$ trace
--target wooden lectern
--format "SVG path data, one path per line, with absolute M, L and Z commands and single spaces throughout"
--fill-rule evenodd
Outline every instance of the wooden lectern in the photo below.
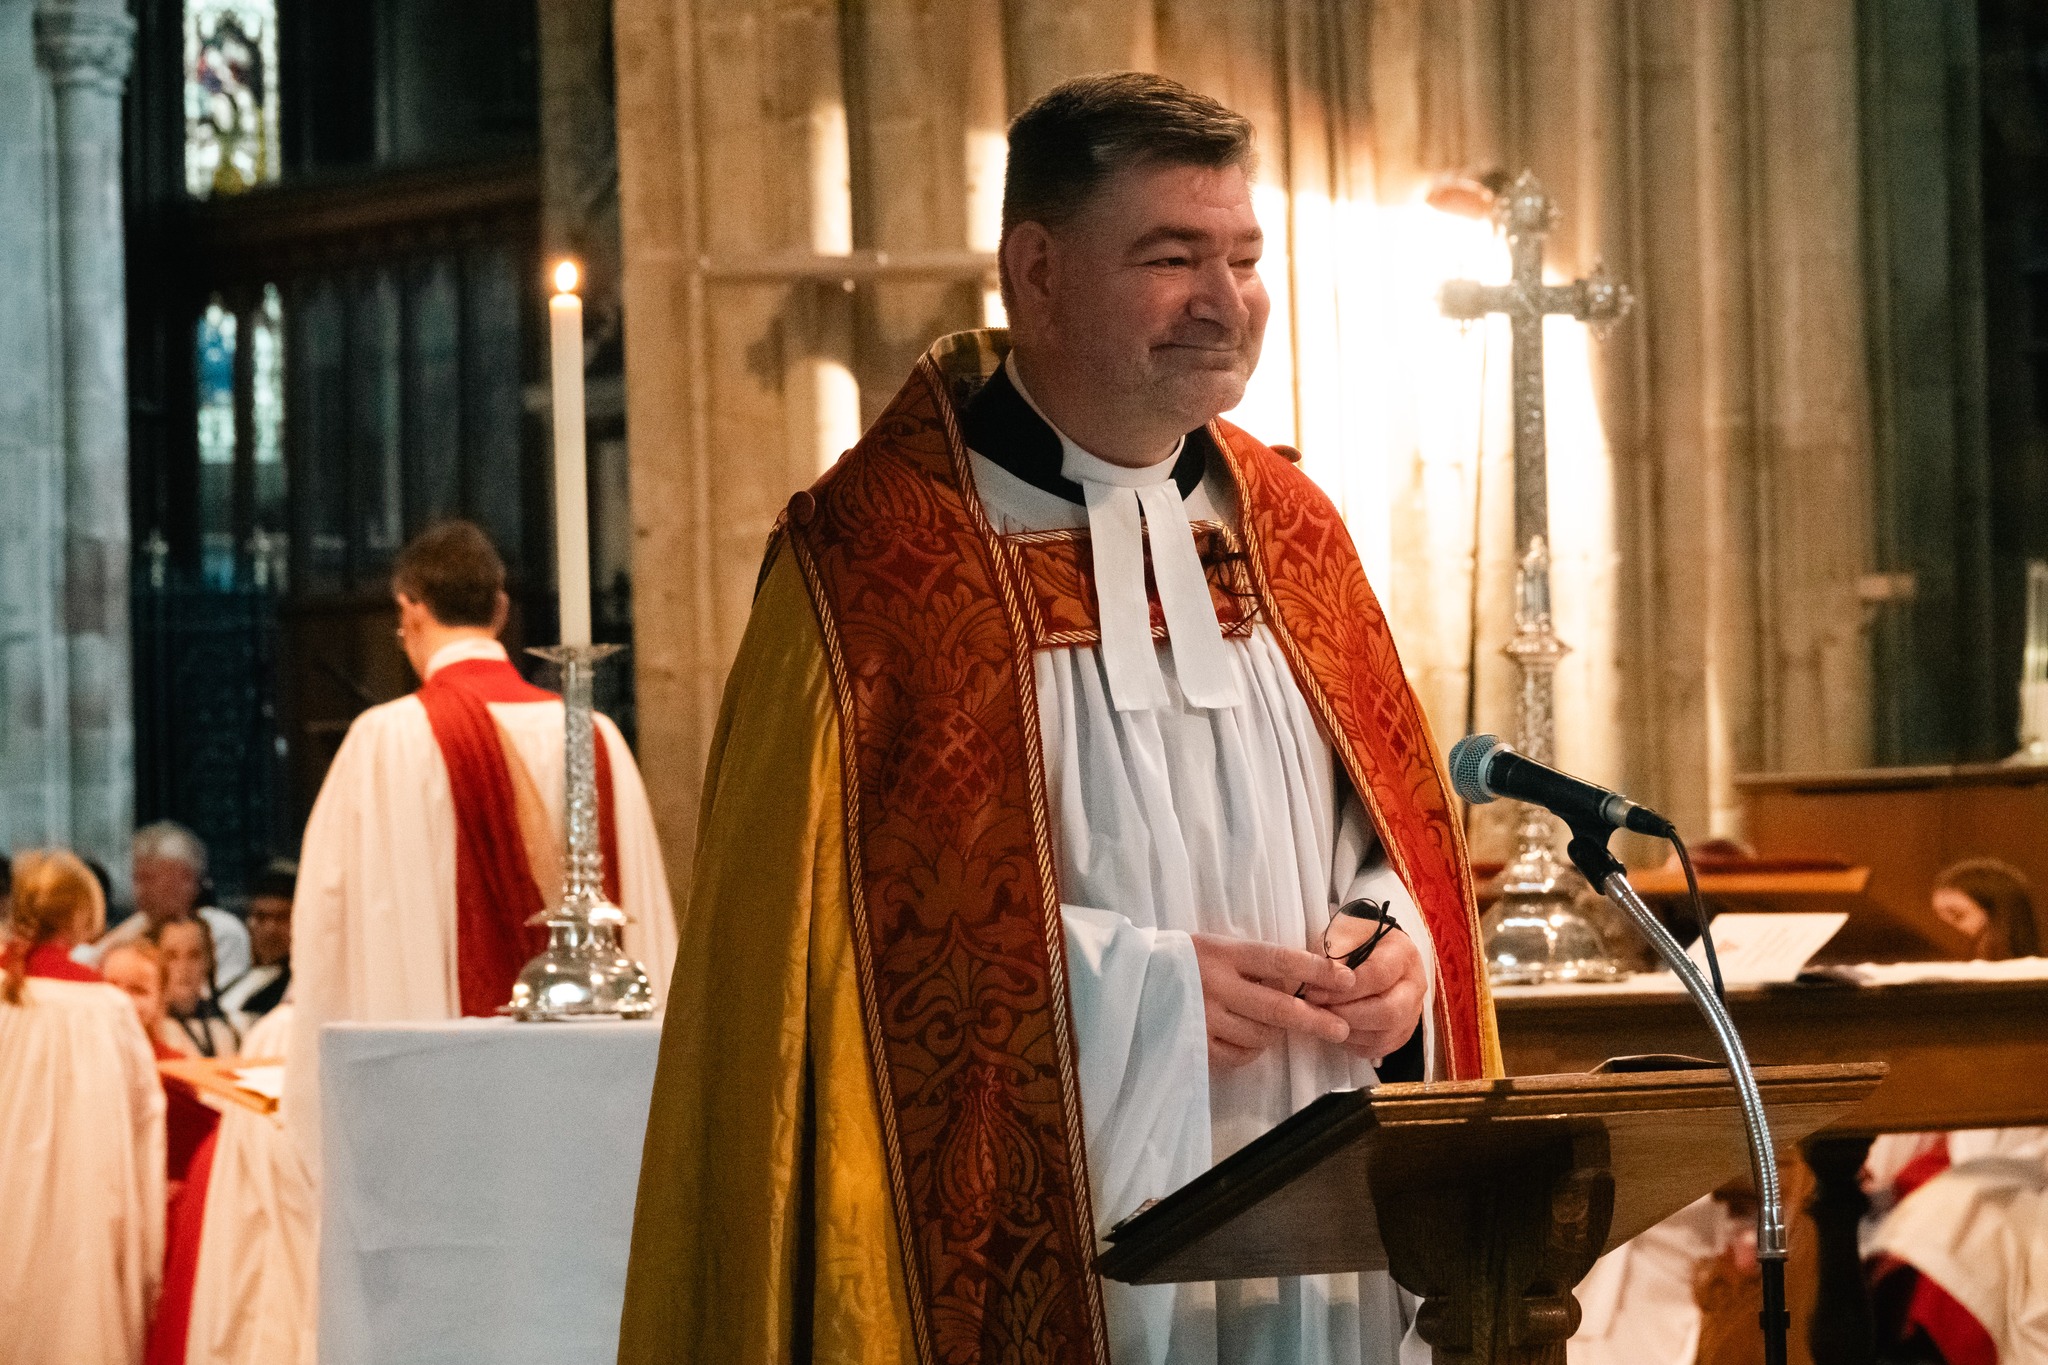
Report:
M 1398 1084 L 1325 1096 L 1187 1185 L 1112 1229 L 1097 1268 L 1106 1277 L 1134 1284 L 1256 1278 L 1383 1269 L 1423 1300 L 1417 1328 L 1441 1365 L 1561 1365 L 1581 1315 L 1571 1291 L 1601 1254 L 1750 1169 L 1735 1090 L 1725 1069 L 1516 1077 L 1440 1084 Z M 1757 1075 L 1776 1146 L 1783 1151 L 1860 1103 L 1884 1078 L 1883 1064 L 1759 1067 Z

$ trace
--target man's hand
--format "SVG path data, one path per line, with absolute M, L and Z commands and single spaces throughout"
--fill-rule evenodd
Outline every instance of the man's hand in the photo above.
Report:
M 1349 1035 L 1341 1041 L 1355 1054 L 1376 1062 L 1408 1041 L 1419 1020 L 1426 989 L 1426 974 L 1420 951 L 1406 933 L 1388 932 L 1365 962 L 1355 969 L 1355 980 L 1349 988 L 1332 989 L 1312 983 L 1304 999 L 1345 1021 Z
M 1233 1068 L 1249 1062 L 1290 1031 L 1341 1045 L 1351 1036 L 1351 1024 L 1325 1002 L 1358 999 L 1358 985 L 1351 970 L 1319 954 L 1261 942 L 1214 935 L 1193 934 L 1205 1005 L 1210 1062 L 1217 1068 Z M 1295 999 L 1294 992 L 1303 985 L 1309 986 L 1309 999 Z

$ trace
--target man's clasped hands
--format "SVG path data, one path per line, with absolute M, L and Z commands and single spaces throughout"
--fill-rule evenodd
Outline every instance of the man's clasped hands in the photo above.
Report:
M 1200 969 L 1211 1066 L 1228 1069 L 1247 1064 L 1290 1032 L 1344 1046 L 1360 1057 L 1376 1062 L 1408 1041 L 1420 1016 L 1427 981 L 1421 952 L 1405 933 L 1390 933 L 1355 970 L 1322 954 L 1251 940 L 1197 933 L 1192 936 Z

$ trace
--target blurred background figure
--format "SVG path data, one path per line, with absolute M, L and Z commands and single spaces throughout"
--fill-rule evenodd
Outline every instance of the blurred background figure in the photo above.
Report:
M 292 979 L 290 966 L 292 907 L 298 864 L 288 859 L 272 859 L 252 881 L 246 918 L 254 965 L 242 975 L 229 981 L 220 992 L 220 1005 L 230 1023 L 245 1037 L 256 1020 L 266 1015 L 285 999 Z
M 105 904 L 98 882 L 78 857 L 49 849 L 16 855 L 0 965 L 0 1188 L 0 1312 L 7 1365 L 130 1365 L 139 1360 L 161 1270 L 165 1203 L 165 1101 L 147 1040 L 127 996 L 69 957 L 75 944 L 91 941 L 104 928 Z
M 148 939 L 160 950 L 163 969 L 165 1004 L 172 1028 L 165 1034 L 174 1047 L 189 1054 L 213 1057 L 233 1056 L 239 1048 L 239 1033 L 227 1019 L 216 997 L 217 956 L 209 922 L 197 917 L 170 920 L 158 926 Z
M 284 1115 L 234 1106 L 223 1114 L 209 1163 L 202 1229 L 197 1247 L 181 1358 L 189 1365 L 260 1365 L 313 1359 L 314 1320 L 315 1200 L 299 1151 L 284 1130 Z M 258 1019 L 243 1041 L 248 1057 L 281 1059 L 289 1066 L 293 1006 L 288 1002 Z M 165 1297 L 173 1295 L 172 1272 L 167 1266 Z M 162 1324 L 151 1343 L 170 1333 L 169 1324 Z
M 191 1055 L 191 1042 L 169 1017 L 166 1004 L 164 959 L 157 945 L 146 939 L 116 946 L 103 957 L 100 970 L 105 980 L 128 994 L 158 1062 Z M 173 1199 L 186 1179 L 196 1151 L 217 1126 L 220 1116 L 186 1081 L 166 1076 L 160 1078 L 166 1097 L 166 1159 L 167 1195 Z
M 1995 960 L 2037 955 L 2038 935 L 2030 885 L 2023 872 L 1998 859 L 1978 858 L 1956 863 L 1939 875 L 1932 893 L 1932 910 L 1946 923 L 1973 942 L 1975 958 Z
M 215 964 L 221 980 L 230 981 L 240 977 L 252 964 L 249 933 L 237 917 L 209 903 L 206 847 L 192 831 L 174 821 L 160 821 L 137 830 L 131 845 L 132 873 L 135 891 L 135 912 L 101 937 L 82 958 L 92 965 L 112 946 L 155 933 L 161 925 L 196 917 L 206 922 L 214 946 Z

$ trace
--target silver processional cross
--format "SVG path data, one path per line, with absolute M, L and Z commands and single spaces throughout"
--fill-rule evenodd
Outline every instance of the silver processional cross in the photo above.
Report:
M 1589 276 L 1555 286 L 1543 282 L 1542 264 L 1544 240 L 1559 212 L 1533 173 L 1525 171 L 1494 203 L 1494 219 L 1506 231 L 1512 259 L 1512 279 L 1500 286 L 1459 279 L 1445 284 L 1439 297 L 1443 313 L 1458 320 L 1477 321 L 1492 313 L 1506 313 L 1511 323 L 1517 571 L 1515 634 L 1504 650 L 1518 668 L 1516 748 L 1543 763 L 1555 762 L 1554 673 L 1569 648 L 1554 633 L 1551 615 L 1543 326 L 1546 315 L 1568 315 L 1593 325 L 1597 335 L 1629 310 L 1633 296 L 1598 264 Z M 1582 882 L 1556 852 L 1551 819 L 1532 805 L 1517 829 L 1516 852 L 1500 877 L 1500 900 L 1488 917 L 1487 951 L 1495 981 L 1608 979 L 1620 973 L 1597 934 L 1573 906 Z

